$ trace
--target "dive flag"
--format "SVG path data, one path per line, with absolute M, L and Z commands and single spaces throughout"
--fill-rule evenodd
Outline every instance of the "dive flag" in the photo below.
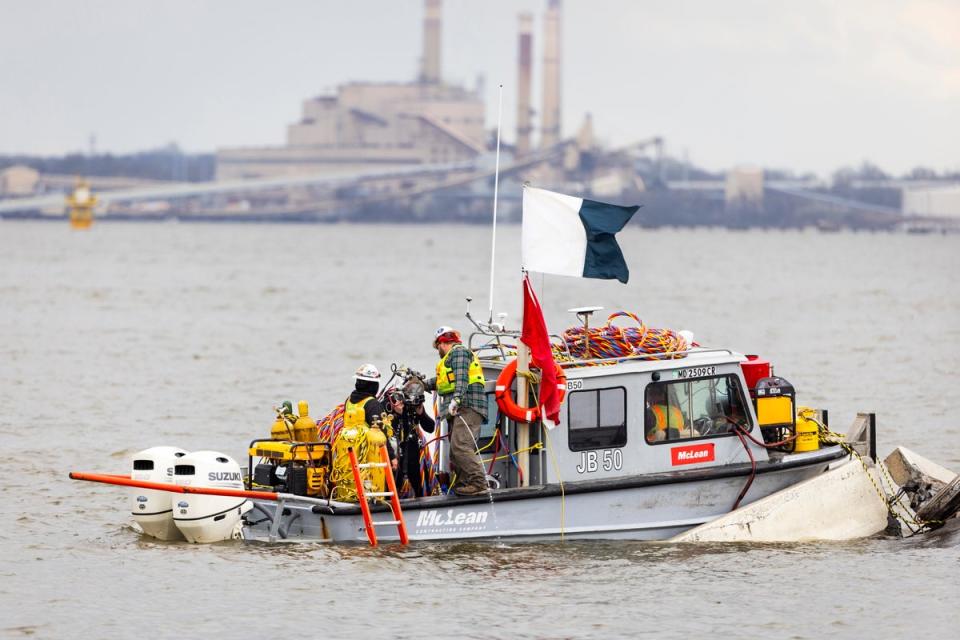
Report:
M 522 265 L 525 270 L 538 272 L 587 278 L 616 279 L 624 283 L 628 281 L 629 271 L 615 236 L 628 222 L 640 206 L 618 206 L 526 186 L 523 191 L 522 216 Z
M 541 370 L 540 395 L 538 401 L 541 408 L 541 414 L 554 423 L 559 425 L 560 397 L 557 387 L 556 366 L 542 310 L 527 276 L 523 279 L 524 293 L 524 301 L 521 340 L 531 350 L 531 364 Z M 554 428 L 545 421 L 543 423 L 549 428 Z

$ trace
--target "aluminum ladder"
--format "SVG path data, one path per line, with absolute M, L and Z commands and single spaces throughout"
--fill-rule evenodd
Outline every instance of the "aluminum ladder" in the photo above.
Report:
M 376 547 L 378 543 L 375 527 L 380 526 L 397 526 L 401 545 L 406 545 L 409 541 L 406 527 L 400 505 L 398 495 L 386 445 L 381 445 L 380 450 L 381 462 L 359 463 L 353 448 L 347 448 L 351 464 L 360 507 L 363 517 L 365 529 L 371 546 Z M 364 488 L 361 469 L 383 468 L 388 491 L 378 492 L 367 492 Z M 368 498 L 377 498 L 389 496 L 393 519 L 389 520 L 374 521 L 372 517 Z

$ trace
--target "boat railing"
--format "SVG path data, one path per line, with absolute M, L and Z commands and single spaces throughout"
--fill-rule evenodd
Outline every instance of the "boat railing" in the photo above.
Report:
M 617 357 L 607 358 L 574 359 L 560 337 L 552 334 L 550 338 L 556 338 L 569 359 L 558 360 L 557 364 L 563 368 L 610 365 L 627 362 L 657 360 L 675 360 L 692 354 L 701 355 L 714 353 L 733 356 L 737 353 L 730 349 L 722 348 L 708 348 L 696 347 L 688 350 L 659 353 L 640 353 Z M 502 338 L 507 337 L 519 338 L 519 332 L 504 332 L 496 334 L 491 334 L 476 332 L 469 337 L 468 344 L 469 348 L 483 361 L 490 362 L 506 361 L 509 357 L 516 355 L 514 345 L 503 344 Z M 485 342 L 475 345 L 474 338 L 479 336 L 485 336 L 492 338 Z M 496 355 L 489 353 L 493 351 Z
M 515 342 L 519 340 L 521 332 L 508 330 L 490 329 L 484 328 L 469 334 L 467 347 L 477 355 L 478 359 L 485 360 L 505 361 L 510 357 L 516 355 L 516 344 L 504 344 L 504 339 L 511 339 Z M 556 344 L 567 357 L 572 357 L 567 346 L 560 335 L 550 334 L 551 340 L 555 340 Z
M 477 322 L 467 310 L 466 316 L 476 328 L 468 337 L 467 346 L 480 360 L 498 362 L 505 361 L 511 356 L 516 356 L 516 344 L 504 344 L 504 339 L 511 339 L 515 342 L 519 341 L 521 331 L 505 329 L 502 323 L 486 322 Z M 586 366 L 610 365 L 624 362 L 654 360 L 672 360 L 692 354 L 724 353 L 732 356 L 736 354 L 731 349 L 694 347 L 686 350 L 655 353 L 636 353 L 619 357 L 575 359 L 572 355 L 566 342 L 562 336 L 555 334 L 549 334 L 551 339 L 560 352 L 560 358 L 557 364 L 565 368 L 572 368 Z
M 562 367 L 595 366 L 595 365 L 614 364 L 630 361 L 659 360 L 674 360 L 678 356 L 684 356 L 692 354 L 697 354 L 720 353 L 734 356 L 735 352 L 729 349 L 721 348 L 705 348 L 697 347 L 689 350 L 658 353 L 639 353 L 626 356 L 610 358 L 602 358 L 580 359 L 557 362 Z

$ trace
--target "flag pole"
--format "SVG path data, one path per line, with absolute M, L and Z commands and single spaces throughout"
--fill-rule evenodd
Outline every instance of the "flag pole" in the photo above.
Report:
M 490 283 L 489 294 L 489 314 L 488 323 L 492 323 L 493 317 L 494 301 L 494 284 L 497 216 L 500 156 L 501 127 L 502 119 L 502 102 L 503 86 L 501 82 L 498 92 L 498 111 L 497 132 L 495 164 L 495 176 L 493 206 L 492 244 L 491 251 Z
M 527 376 L 529 372 L 529 349 L 525 343 L 518 341 L 517 372 L 517 405 L 524 410 L 529 404 L 529 384 Z M 517 422 L 517 448 L 518 465 L 521 469 L 522 479 L 518 482 L 518 486 L 529 486 L 530 482 L 529 473 L 529 458 L 530 424 L 525 422 Z
M 529 404 L 529 382 L 528 378 L 530 353 L 528 347 L 522 340 L 518 340 L 517 367 L 517 405 L 522 408 L 527 408 Z M 517 428 L 517 459 L 521 477 L 518 480 L 518 486 L 529 486 L 530 482 L 529 473 L 529 447 L 530 425 L 525 422 L 516 422 Z M 524 290 L 524 299 L 526 299 L 528 282 L 527 272 L 522 269 L 522 279 Z M 521 306 L 521 326 L 523 328 L 525 304 Z

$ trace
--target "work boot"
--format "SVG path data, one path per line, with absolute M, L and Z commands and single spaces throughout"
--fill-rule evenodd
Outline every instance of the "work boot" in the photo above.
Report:
M 456 486 L 453 490 L 456 495 L 465 497 L 485 494 L 489 491 L 487 487 L 465 486 Z

